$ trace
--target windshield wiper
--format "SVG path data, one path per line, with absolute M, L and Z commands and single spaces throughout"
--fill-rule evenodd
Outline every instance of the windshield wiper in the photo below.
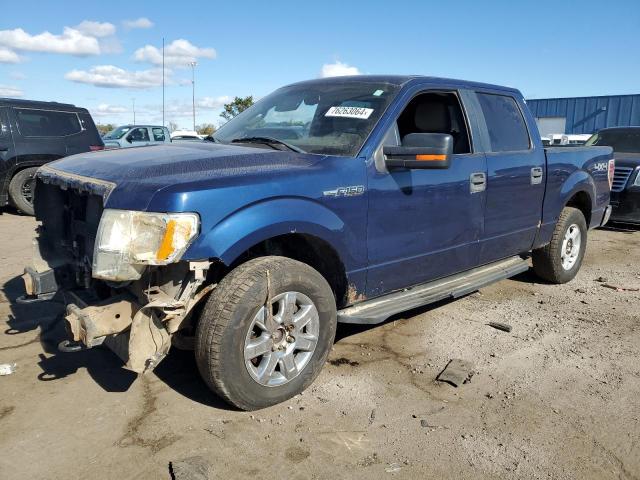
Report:
M 281 145 L 292 151 L 299 153 L 307 153 L 302 149 L 300 148 L 278 139 L 272 137 L 260 136 L 254 136 L 250 137 L 237 138 L 231 141 L 231 143 L 261 143 L 269 145 L 276 149 L 281 150 L 275 147 L 277 145 Z

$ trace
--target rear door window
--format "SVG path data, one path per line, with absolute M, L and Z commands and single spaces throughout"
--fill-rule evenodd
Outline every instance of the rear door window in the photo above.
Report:
M 154 141 L 163 142 L 165 141 L 165 136 L 164 129 L 155 127 L 152 130 Z
M 136 128 L 131 131 L 127 138 L 133 142 L 146 142 L 150 141 L 148 133 L 147 128 Z
M 524 119 L 515 99 L 511 96 L 482 93 L 477 93 L 478 98 L 486 123 L 490 140 L 492 152 L 499 152 L 528 150 L 530 147 L 530 141 L 528 131 Z
M 60 137 L 72 135 L 81 132 L 82 128 L 77 114 L 72 112 L 54 111 L 34 109 L 24 109 L 16 108 L 15 110 L 18 127 L 21 134 L 26 137 Z

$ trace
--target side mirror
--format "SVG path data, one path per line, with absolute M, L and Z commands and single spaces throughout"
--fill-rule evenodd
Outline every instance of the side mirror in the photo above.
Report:
M 129 143 L 132 143 L 132 139 L 130 135 L 126 137 L 126 141 Z
M 403 138 L 402 146 L 383 146 L 383 152 L 387 168 L 391 169 L 395 168 L 414 169 L 445 169 L 450 167 L 450 158 L 453 152 L 453 138 L 450 134 L 430 133 L 412 133 L 407 135 Z

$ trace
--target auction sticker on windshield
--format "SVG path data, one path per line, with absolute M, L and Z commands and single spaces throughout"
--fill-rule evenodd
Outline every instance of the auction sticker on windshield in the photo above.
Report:
M 368 119 L 375 109 L 370 108 L 358 107 L 338 106 L 330 107 L 324 117 L 343 117 L 347 118 Z

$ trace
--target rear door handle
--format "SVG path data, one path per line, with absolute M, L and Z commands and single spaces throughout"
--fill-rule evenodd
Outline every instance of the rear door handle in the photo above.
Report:
M 543 175 L 543 171 L 542 167 L 534 167 L 532 168 L 531 169 L 531 184 L 534 185 L 541 184 L 542 182 Z
M 470 174 L 470 193 L 477 193 L 482 192 L 486 190 L 486 174 L 483 172 L 478 172 Z

